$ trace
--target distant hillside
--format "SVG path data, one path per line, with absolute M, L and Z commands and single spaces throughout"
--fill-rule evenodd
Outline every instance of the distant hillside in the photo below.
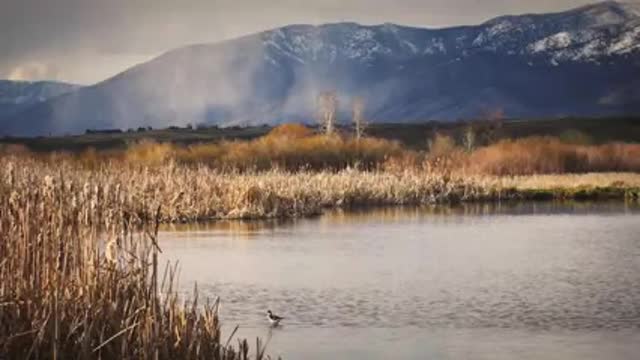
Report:
M 54 97 L 79 89 L 79 86 L 65 83 L 45 81 L 37 82 L 16 81 L 4 80 L 0 80 L 0 119 L 13 115 L 34 105 L 48 100 Z
M 310 121 L 318 92 L 335 89 L 341 95 L 342 119 L 348 116 L 350 96 L 364 96 L 367 104 L 367 117 L 373 121 L 395 121 L 410 122 L 475 118 L 498 113 L 514 118 L 640 114 L 640 12 L 637 5 L 614 2 L 604 2 L 559 13 L 499 17 L 480 25 L 433 30 L 394 25 L 364 26 L 352 23 L 329 24 L 320 26 L 294 25 L 220 43 L 190 46 L 174 50 L 100 83 L 36 105 L 0 124 L 0 134 L 35 135 L 46 133 L 79 133 L 88 128 L 135 128 L 139 126 L 161 127 L 201 123 L 228 125 L 274 124 L 286 121 Z

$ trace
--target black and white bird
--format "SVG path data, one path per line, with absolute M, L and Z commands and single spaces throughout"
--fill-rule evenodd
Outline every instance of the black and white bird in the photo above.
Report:
M 268 310 L 267 313 L 267 318 L 272 326 L 278 326 L 281 320 L 285 319 L 284 318 L 277 315 L 273 314 L 271 310 Z

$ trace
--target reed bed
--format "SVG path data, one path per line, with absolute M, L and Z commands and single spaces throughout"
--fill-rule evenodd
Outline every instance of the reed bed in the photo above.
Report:
M 91 188 L 98 184 L 102 189 L 100 202 L 92 205 L 102 212 L 121 207 L 124 202 L 128 211 L 138 217 L 146 219 L 150 217 L 149 204 L 164 204 L 158 216 L 161 222 L 186 222 L 202 220 L 238 218 L 274 218 L 307 216 L 320 213 L 324 208 L 375 205 L 404 205 L 501 198 L 498 189 L 491 185 L 488 178 L 455 176 L 442 173 L 367 171 L 348 169 L 336 172 L 329 171 L 313 172 L 290 172 L 274 170 L 266 172 L 221 172 L 205 166 L 184 166 L 173 164 L 149 167 L 103 165 L 100 169 L 87 170 L 70 160 L 47 161 L 25 158 L 5 158 L 0 159 L 0 166 L 18 177 L 39 176 L 64 178 L 67 182 Z
M 189 302 L 181 302 L 173 288 L 175 267 L 167 267 L 161 273 L 157 261 L 160 250 L 156 242 L 161 202 L 151 196 L 127 194 L 132 182 L 117 183 L 105 173 L 98 174 L 76 171 L 68 164 L 57 166 L 3 159 L 0 172 L 0 359 L 91 359 L 260 359 L 264 357 L 264 348 L 258 340 L 254 354 L 250 355 L 247 341 L 232 342 L 231 338 L 222 338 L 218 316 L 218 301 L 198 303 L 197 291 Z
M 171 163 L 160 166 L 125 166 L 121 164 L 105 164 L 96 169 L 88 170 L 73 160 L 63 159 L 54 162 L 28 158 L 0 158 L 0 166 L 5 169 L 12 168 L 13 176 L 44 176 L 59 177 L 79 186 L 95 187 L 98 183 L 103 190 L 101 200 L 96 206 L 103 212 L 122 207 L 121 203 L 126 203 L 127 211 L 140 218 L 147 219 L 154 215 L 149 209 L 149 204 L 164 204 L 158 216 L 160 222 L 169 223 L 224 219 L 290 218 L 319 214 L 325 208 L 391 205 L 416 205 L 459 202 L 490 201 L 536 198 L 534 191 L 556 191 L 558 198 L 571 198 L 573 193 L 589 189 L 596 198 L 600 189 L 617 189 L 617 198 L 634 197 L 640 187 L 640 174 L 561 175 L 544 177 L 502 177 L 420 169 L 363 171 L 355 169 L 347 169 L 340 171 L 305 171 L 291 172 L 280 170 L 257 172 L 224 172 L 205 166 L 188 166 Z M 567 190 L 561 194 L 557 189 Z

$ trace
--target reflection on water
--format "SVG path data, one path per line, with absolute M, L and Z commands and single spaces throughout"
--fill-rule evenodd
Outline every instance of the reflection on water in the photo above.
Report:
M 321 217 L 320 221 L 327 223 L 342 224 L 362 222 L 397 222 L 417 220 L 427 216 L 445 221 L 454 219 L 450 215 L 467 216 L 498 215 L 522 215 L 587 214 L 596 212 L 602 215 L 609 213 L 614 214 L 626 213 L 631 214 L 639 211 L 640 207 L 637 202 L 626 202 L 523 202 L 485 203 L 464 203 L 453 206 L 431 205 L 419 207 L 391 207 L 343 209 L 329 211 Z M 295 226 L 301 219 L 269 219 L 265 220 L 224 220 L 209 222 L 163 225 L 161 230 L 167 232 L 182 232 L 192 234 L 200 232 L 207 234 L 214 232 L 249 237 L 256 236 L 275 229 Z
M 387 208 L 364 211 L 334 211 L 314 219 L 279 221 L 223 222 L 166 228 L 161 235 L 163 249 L 167 258 L 181 261 L 181 284 L 190 290 L 195 280 L 205 295 L 223 297 L 223 320 L 230 325 L 241 324 L 241 336 L 268 335 L 263 313 L 269 308 L 287 317 L 284 328 L 274 331 L 270 345 L 271 353 L 289 358 L 426 358 L 594 358 L 633 358 L 640 338 L 640 213 L 636 205 L 620 203 L 510 203 L 499 205 L 465 205 L 453 207 Z
M 294 220 L 284 219 L 271 219 L 267 220 L 222 220 L 213 222 L 209 222 L 189 224 L 170 224 L 162 226 L 161 231 L 170 232 L 176 232 L 189 234 L 189 236 L 197 236 L 199 232 L 204 236 L 208 236 L 212 233 L 226 234 L 241 237 L 243 236 L 249 238 L 253 236 L 258 236 L 276 228 L 289 226 L 294 224 Z

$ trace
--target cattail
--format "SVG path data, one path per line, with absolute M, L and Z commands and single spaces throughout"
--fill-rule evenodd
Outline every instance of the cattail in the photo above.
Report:
M 105 250 L 105 258 L 109 264 L 114 265 L 118 264 L 117 263 L 118 253 L 117 255 L 118 249 L 118 245 L 116 239 L 114 238 L 109 241 L 106 245 Z

